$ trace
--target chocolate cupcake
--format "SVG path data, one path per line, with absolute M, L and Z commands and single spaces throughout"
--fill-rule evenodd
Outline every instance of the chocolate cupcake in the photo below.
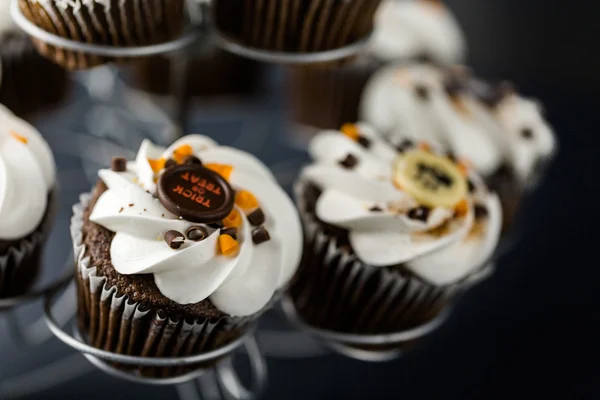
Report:
M 297 185 L 297 199 L 305 230 L 305 258 L 290 288 L 290 293 L 298 314 L 306 323 L 319 328 L 337 332 L 363 334 L 379 334 L 400 332 L 431 321 L 485 267 L 497 244 L 501 227 L 501 208 L 497 196 L 488 190 L 476 173 L 425 143 L 416 146 L 407 141 L 394 147 L 365 125 L 345 125 L 342 131 L 326 131 L 319 134 L 311 141 L 310 150 L 315 162 L 303 170 Z
M 250 95 L 257 92 L 260 88 L 263 69 L 260 63 L 228 53 L 215 47 L 211 47 L 197 54 L 193 54 L 187 68 L 185 93 L 189 98 L 200 97 Z M 172 61 L 168 57 L 156 56 L 157 57 L 146 58 L 136 62 L 132 72 L 132 85 L 152 94 L 163 96 L 172 94 L 171 77 Z
M 177 37 L 182 30 L 185 0 L 162 0 L 150 1 L 116 0 L 91 1 L 81 0 L 64 1 L 60 0 L 19 0 L 20 10 L 28 20 L 50 33 L 71 40 L 91 44 L 121 47 L 144 46 L 168 41 Z M 32 39 L 40 53 L 62 66 L 72 70 L 90 68 L 114 60 L 110 58 L 76 52 L 56 47 L 38 39 Z
M 383 0 L 376 14 L 373 35 L 364 53 L 353 59 L 335 63 L 295 67 L 291 69 L 293 119 L 303 125 L 314 127 L 314 133 L 321 129 L 338 129 L 343 123 L 359 120 L 358 112 L 361 95 L 368 80 L 377 70 L 387 63 L 407 60 L 426 59 L 441 65 L 449 65 L 464 61 L 466 46 L 464 36 L 456 20 L 450 10 L 440 0 L 411 0 L 405 1 Z
M 265 166 L 253 156 L 231 148 L 219 146 L 209 138 L 190 134 L 166 149 L 156 147 L 148 141 L 143 142 L 135 162 L 113 159 L 112 168 L 99 171 L 101 180 L 90 195 L 83 196 L 81 204 L 75 206 L 72 224 L 72 233 L 76 251 L 79 329 L 90 344 L 116 353 L 151 357 L 191 355 L 216 349 L 241 336 L 268 307 L 295 272 L 301 253 L 301 226 L 294 205 Z M 172 375 L 181 371 L 170 370 L 162 373 Z M 143 374 L 157 374 L 152 370 L 143 370 Z
M 0 134 L 1 138 L 0 153 L 0 298 L 19 296 L 27 292 L 35 281 L 40 267 L 40 260 L 44 242 L 54 217 L 55 199 L 55 163 L 50 149 L 40 134 L 30 125 L 16 116 L 4 106 L 0 106 Z
M 434 142 L 472 165 L 477 172 L 484 177 L 488 185 L 500 195 L 504 211 L 504 232 L 508 231 L 513 224 L 523 194 L 539 179 L 545 165 L 551 159 L 556 147 L 554 134 L 543 115 L 543 109 L 537 101 L 522 97 L 507 83 L 493 84 L 474 78 L 466 68 L 443 69 L 426 64 L 411 64 L 386 67 L 377 73 L 368 84 L 363 97 L 361 108 L 361 118 L 396 141 L 406 138 Z
M 340 48 L 364 39 L 373 29 L 373 16 L 381 0 L 244 0 L 243 4 L 238 0 L 215 0 L 214 5 L 215 24 L 218 31 L 229 39 L 250 47 L 280 52 L 297 53 L 320 52 Z

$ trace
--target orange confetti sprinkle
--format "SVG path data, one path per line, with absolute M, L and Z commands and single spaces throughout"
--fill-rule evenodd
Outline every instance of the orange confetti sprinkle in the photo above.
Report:
M 219 244 L 219 252 L 224 255 L 228 256 L 233 255 L 237 252 L 239 246 L 238 242 L 229 235 L 224 234 L 219 236 L 218 242 Z
M 193 154 L 193 150 L 191 146 L 186 144 L 177 148 L 173 153 L 173 157 L 176 161 L 176 162 L 180 164 L 183 163 L 184 159 L 188 156 Z
M 242 219 L 239 212 L 235 209 L 231 211 L 231 212 L 223 221 L 224 226 L 228 228 L 237 228 L 241 226 L 242 224 Z
M 208 169 L 209 169 L 217 173 L 222 176 L 225 180 L 229 180 L 231 174 L 233 170 L 233 166 L 226 164 L 218 164 L 212 163 L 214 164 L 205 164 L 204 166 Z
M 148 161 L 154 173 L 158 173 L 160 171 L 165 167 L 166 160 L 165 158 L 161 158 L 159 159 L 148 159 Z
M 235 204 L 244 210 L 248 210 L 256 208 L 260 205 L 259 204 L 255 196 L 249 191 L 242 190 L 236 193 Z
M 355 141 L 359 139 L 360 134 L 359 133 L 358 126 L 357 128 L 356 124 L 346 123 L 341 127 L 340 131 L 346 135 L 346 136 Z
M 25 144 L 29 143 L 28 142 L 28 139 L 25 137 L 20 135 L 13 131 L 10 131 L 10 135 L 14 138 L 20 141 Z
M 426 142 L 420 142 L 418 146 L 418 148 L 424 151 L 430 152 L 431 150 L 432 149 L 430 144 Z
M 469 173 L 469 169 L 471 168 L 471 163 L 465 160 L 462 160 L 458 162 L 457 166 L 461 173 L 464 177 L 467 177 Z
M 455 214 L 459 217 L 461 217 L 466 216 L 469 210 L 469 205 L 466 199 L 462 199 L 455 207 Z

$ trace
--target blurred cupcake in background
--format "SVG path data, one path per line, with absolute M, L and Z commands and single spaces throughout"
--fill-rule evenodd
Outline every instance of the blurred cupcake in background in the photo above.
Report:
M 367 81 L 379 68 L 388 63 L 401 60 L 425 59 L 441 65 L 450 65 L 464 61 L 466 54 L 466 42 L 458 23 L 442 0 L 384 0 L 376 12 L 373 34 L 364 53 L 350 60 L 333 63 L 295 67 L 290 70 L 293 120 L 305 126 L 323 129 L 337 129 L 344 123 L 357 120 L 361 94 Z
M 500 196 L 504 211 L 504 231 L 511 227 L 525 190 L 538 180 L 544 167 L 555 151 L 556 146 L 554 132 L 544 117 L 543 109 L 539 102 L 522 96 L 508 83 L 489 83 L 474 77 L 468 69 L 461 67 L 441 68 L 428 64 L 393 65 L 382 69 L 368 82 L 361 103 L 361 118 L 389 137 L 393 143 L 399 143 L 406 139 L 417 141 L 424 140 L 437 144 L 473 167 Z
M 192 55 L 186 71 L 186 77 L 185 94 L 188 98 L 224 96 L 250 96 L 257 93 L 261 89 L 264 66 L 258 62 L 231 54 L 212 46 L 208 48 L 196 51 Z M 173 64 L 170 58 L 163 56 L 146 58 L 136 62 L 132 70 L 131 86 L 152 94 L 163 96 L 173 94 L 172 75 Z
M 76 257 L 79 327 L 85 338 L 96 347 L 122 354 L 152 357 L 193 355 L 219 348 L 248 332 L 255 320 L 270 307 L 295 273 L 301 256 L 302 244 L 301 224 L 293 203 L 264 164 L 250 154 L 215 143 L 211 138 L 189 134 L 167 148 L 158 147 L 146 140 L 142 144 L 134 162 L 115 157 L 111 168 L 99 171 L 100 180 L 90 195 L 84 195 L 74 209 L 71 228 Z M 181 373 L 177 368 L 164 372 L 163 376 Z M 143 370 L 144 375 L 155 372 Z
M 26 293 L 33 284 L 38 274 L 44 242 L 54 219 L 54 212 L 56 204 L 56 182 L 55 163 L 50 148 L 36 129 L 13 114 L 10 110 L 0 105 L 0 298 L 14 297 Z
M 18 0 L 21 12 L 31 22 L 43 30 L 63 38 L 84 43 L 117 47 L 144 46 L 165 42 L 175 39 L 180 33 L 183 27 L 183 21 L 185 0 L 152 1 L 116 0 L 91 1 L 81 0 L 61 1 Z M 56 47 L 34 37 L 33 41 L 39 52 L 61 66 L 71 70 L 91 68 L 115 60 L 109 57 L 81 53 Z
M 373 30 L 373 16 L 381 0 L 331 0 L 327 1 L 315 0 L 243 0 L 214 0 L 214 15 L 215 25 L 220 34 L 228 39 L 253 48 L 290 53 L 307 53 L 331 50 L 346 46 L 364 39 Z
M 68 73 L 58 66 L 41 56 L 36 50 L 27 35 L 20 31 L 9 15 L 11 1 L 3 1 L 0 5 L 0 102 L 22 118 L 29 118 L 40 112 L 58 105 L 67 95 L 70 85 Z
M 297 201 L 305 230 L 305 252 L 303 261 L 290 289 L 290 294 L 300 317 L 309 324 L 320 328 L 344 333 L 377 334 L 400 332 L 427 323 L 439 315 L 458 293 L 476 280 L 485 269 L 497 245 L 501 229 L 502 211 L 498 197 L 488 189 L 475 171 L 427 143 L 406 142 L 393 146 L 365 124 L 345 124 L 341 131 L 323 131 L 313 138 L 309 150 L 315 162 L 302 171 L 296 186 Z

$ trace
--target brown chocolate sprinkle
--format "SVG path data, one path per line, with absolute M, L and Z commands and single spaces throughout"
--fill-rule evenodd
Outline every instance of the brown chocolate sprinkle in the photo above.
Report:
M 384 210 L 380 207 L 378 206 L 374 206 L 369 209 L 370 212 L 381 212 Z
M 270 240 L 270 236 L 268 232 L 264 226 L 260 226 L 255 228 L 252 230 L 252 237 L 253 243 L 257 245 Z
M 174 159 L 170 158 L 165 162 L 165 169 L 168 169 L 177 166 L 178 164 Z
M 197 157 L 192 155 L 188 155 L 190 156 L 185 157 L 183 161 L 183 164 L 193 164 L 202 165 L 202 161 Z
M 171 231 L 166 232 L 164 236 L 165 243 L 166 242 L 169 246 L 169 247 L 176 250 L 180 248 L 183 244 L 185 240 L 185 236 L 181 233 L 177 231 L 173 230 L 169 230 Z
M 134 203 L 132 203 L 128 204 L 129 207 L 133 207 L 134 205 Z
M 489 214 L 487 209 L 485 206 L 478 204 L 477 203 L 474 207 L 474 213 L 475 219 L 479 220 L 480 219 L 486 218 L 488 215 Z
M 340 165 L 345 168 L 350 169 L 354 168 L 358 163 L 358 158 L 351 154 L 348 154 L 344 159 L 339 162 Z
M 414 147 L 414 143 L 410 140 L 408 139 L 404 139 L 403 141 L 396 146 L 396 150 L 401 153 L 402 153 L 411 148 Z
M 427 207 L 423 206 L 419 206 L 421 207 L 414 208 L 410 210 L 409 210 L 408 214 L 407 214 L 409 218 L 426 222 L 429 216 L 431 209 Z
M 430 96 L 430 92 L 429 88 L 421 84 L 419 84 L 415 86 L 414 91 L 416 96 L 420 99 L 424 101 L 425 101 L 429 100 Z
M 180 218 L 195 222 L 208 224 L 220 221 L 230 213 L 234 205 L 233 190 L 227 181 L 221 176 L 215 172 L 198 164 L 186 164 L 165 170 L 160 177 L 158 183 L 158 196 L 161 203 L 166 209 Z
M 475 186 L 473 182 L 469 179 L 467 180 L 468 190 L 471 194 L 472 193 L 475 191 Z
M 262 225 L 265 221 L 265 216 L 261 208 L 257 208 L 257 209 L 247 216 L 248 220 L 253 226 L 257 226 Z
M 220 229 L 224 227 L 222 220 L 220 221 L 218 221 L 208 224 L 208 226 L 214 229 Z
M 521 133 L 521 137 L 527 140 L 529 140 L 533 139 L 534 134 L 533 129 L 529 128 L 523 128 L 520 133 Z
M 371 147 L 372 143 L 370 139 L 362 135 L 358 137 L 357 142 L 362 146 L 367 149 L 368 149 Z
M 119 211 L 120 214 L 122 211 L 124 211 L 124 209 L 122 206 Z
M 198 242 L 203 240 L 207 238 L 208 236 L 208 232 L 206 228 L 202 226 L 192 226 L 186 231 L 186 235 L 187 239 Z
M 111 170 L 115 172 L 125 172 L 126 170 L 127 165 L 127 161 L 125 158 L 119 157 L 115 157 L 113 158 L 112 159 L 111 166 Z
M 221 235 L 228 235 L 232 237 L 233 239 L 237 240 L 237 237 L 238 229 L 234 227 L 230 227 L 232 228 L 221 229 Z

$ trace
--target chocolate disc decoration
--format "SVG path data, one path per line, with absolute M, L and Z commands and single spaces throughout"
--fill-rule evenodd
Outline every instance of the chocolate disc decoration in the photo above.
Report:
M 158 182 L 158 197 L 163 206 L 172 213 L 188 221 L 207 224 L 222 220 L 230 213 L 234 205 L 233 190 L 226 180 L 216 173 L 198 164 L 187 164 L 164 170 Z

